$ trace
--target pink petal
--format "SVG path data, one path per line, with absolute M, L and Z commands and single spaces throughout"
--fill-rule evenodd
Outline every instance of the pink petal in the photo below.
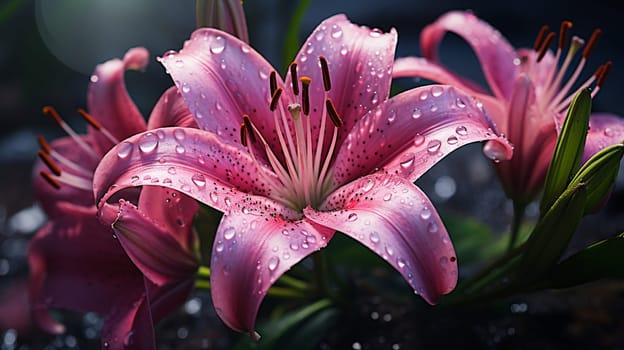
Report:
M 142 115 L 128 94 L 124 80 L 124 72 L 129 69 L 142 70 L 147 65 L 149 54 L 144 48 L 138 47 L 129 50 L 122 60 L 116 59 L 110 60 L 97 66 L 92 76 L 87 97 L 88 112 L 97 120 L 113 135 L 120 140 L 138 132 L 145 130 L 145 121 Z M 95 141 L 93 146 L 100 154 L 104 154 L 113 145 L 109 139 L 100 132 L 91 129 L 90 134 L 92 134 Z
M 54 307 L 84 312 L 93 311 L 106 315 L 113 310 L 130 310 L 138 308 L 133 303 L 139 300 L 144 293 L 143 277 L 126 256 L 118 242 L 113 239 L 111 229 L 99 223 L 95 217 L 88 218 L 72 216 L 56 219 L 43 227 L 30 242 L 28 253 L 28 260 L 31 272 L 30 287 L 30 296 L 34 318 L 44 330 L 54 333 L 64 332 L 64 327 L 52 319 L 48 313 L 48 308 Z M 116 327 L 117 319 L 110 319 L 111 327 Z
M 479 19 L 473 14 L 469 12 L 462 12 L 452 11 L 442 16 L 435 22 L 425 27 L 421 33 L 421 46 L 424 57 L 438 62 L 437 49 L 444 35 L 450 31 L 460 36 L 472 47 L 481 63 L 481 67 L 493 93 L 500 98 L 509 98 L 513 85 L 513 78 L 516 74 L 517 66 L 513 63 L 517 56 L 513 48 L 501 34 L 487 23 Z
M 105 195 L 105 201 L 115 193 L 126 188 L 147 185 L 163 186 L 177 190 L 210 206 L 224 212 L 229 210 L 232 203 L 237 201 L 245 192 L 268 196 L 270 190 L 265 183 L 267 178 L 275 179 L 275 174 L 263 167 L 259 169 L 245 148 L 238 144 L 228 143 L 215 134 L 192 128 L 163 128 L 139 134 L 129 138 L 112 149 L 101 161 L 94 175 L 94 191 L 98 204 Z
M 177 236 L 185 236 L 191 233 L 192 227 L 192 215 L 188 215 L 187 222 L 182 221 L 180 225 L 173 230 L 164 226 L 158 221 L 162 218 L 158 216 L 150 217 L 138 210 L 135 206 L 121 199 L 119 203 L 118 214 L 116 220 L 110 223 L 124 250 L 137 267 L 148 278 L 159 286 L 175 281 L 179 281 L 193 278 L 197 269 L 197 264 L 192 247 L 182 245 Z M 169 206 L 163 198 L 161 203 L 157 202 L 150 203 L 154 206 L 168 206 L 173 210 L 177 209 L 173 205 Z M 170 202 L 176 198 L 169 198 Z
M 151 312 L 146 295 L 144 294 L 134 303 L 132 308 L 128 309 L 120 308 L 112 308 L 109 313 L 104 319 L 104 323 L 101 332 L 101 339 L 102 349 L 120 350 L 129 349 L 156 349 L 154 329 Z
M 183 49 L 178 52 L 170 51 L 159 59 L 172 77 L 182 94 L 199 127 L 205 130 L 219 135 L 229 142 L 240 143 L 240 134 L 238 130 L 244 114 L 248 114 L 260 130 L 274 130 L 273 116 L 269 109 L 270 96 L 269 87 L 269 75 L 273 68 L 263 57 L 245 43 L 227 33 L 214 29 L 202 28 L 195 31 Z
M 260 305 L 270 286 L 285 272 L 302 259 L 325 246 L 332 236 L 334 231 L 304 220 L 292 221 L 271 214 L 275 211 L 285 211 L 280 205 L 261 197 L 249 197 L 245 202 L 237 203 L 236 209 L 224 215 L 217 232 L 214 243 L 211 264 L 211 290 L 213 302 L 217 313 L 228 326 L 239 331 L 254 332 L 255 319 Z
M 312 139 L 317 141 L 319 128 L 322 118 L 328 118 L 322 114 L 325 101 L 322 73 L 319 62 L 319 56 L 324 56 L 327 60 L 332 86 L 327 96 L 331 98 L 344 123 L 338 138 L 338 144 L 365 113 L 387 99 L 390 91 L 391 73 L 398 33 L 393 29 L 388 33 L 353 24 L 342 14 L 328 18 L 319 25 L 306 40 L 295 60 L 298 64 L 298 77 L 308 76 L 312 79 L 310 90 L 311 119 L 313 127 Z M 285 83 L 287 87 L 291 87 L 291 78 L 289 73 Z M 329 144 L 331 130 L 328 129 L 325 141 Z
M 415 291 L 430 303 L 435 303 L 440 295 L 449 293 L 455 286 L 457 281 L 457 265 L 454 250 L 446 230 L 435 209 L 424 193 L 406 179 L 391 175 L 378 173 L 357 180 L 344 186 L 330 195 L 322 206 L 322 211 L 316 211 L 309 208 L 303 211 L 306 217 L 322 225 L 342 232 L 361 243 L 382 257 L 398 271 Z
M 583 156 L 583 163 L 593 155 L 602 149 L 613 144 L 624 142 L 624 119 L 616 115 L 601 113 L 596 113 L 591 115 L 590 122 L 590 128 L 588 133 Z
M 147 128 L 148 130 L 160 127 L 174 126 L 185 127 L 191 127 L 198 128 L 197 124 L 193 116 L 188 108 L 177 87 L 173 86 L 165 91 L 165 92 L 157 102 L 149 118 Z
M 343 184 L 379 169 L 414 181 L 445 156 L 462 145 L 477 141 L 493 140 L 497 146 L 488 156 L 499 159 L 507 159 L 511 157 L 511 147 L 506 140 L 496 135 L 496 128 L 481 104 L 454 87 L 435 85 L 413 89 L 394 97 L 360 120 L 348 136 L 340 149 L 335 161 L 334 178 L 336 184 Z
M 452 85 L 462 89 L 473 95 L 484 95 L 488 94 L 484 89 L 477 84 L 450 71 L 444 67 L 436 63 L 420 57 L 406 57 L 396 59 L 393 67 L 392 78 L 417 78 L 430 80 L 437 83 L 448 85 Z

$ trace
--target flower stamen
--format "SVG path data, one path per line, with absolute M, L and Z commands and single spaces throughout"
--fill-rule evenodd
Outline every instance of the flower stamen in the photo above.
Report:
M 84 109 L 80 108 L 77 111 L 83 118 L 89 124 L 104 135 L 114 144 L 118 144 L 120 141 L 116 138 L 106 129 L 102 127 L 101 123 L 100 123 L 87 112 Z
M 297 75 L 297 62 L 292 62 L 289 68 L 291 76 L 291 81 L 292 85 L 293 93 L 297 97 L 299 93 L 299 89 Z
M 57 124 L 86 152 L 91 155 L 95 160 L 100 158 L 90 146 L 86 144 L 76 132 L 63 120 L 55 109 L 51 106 L 45 106 L 42 110 L 43 113 L 51 116 Z
M 538 34 L 534 43 L 533 50 L 538 53 L 538 49 L 542 46 L 543 39 L 544 41 L 545 36 L 549 29 L 549 26 L 545 25 L 543 25 L 540 29 L 539 33 Z
M 300 79 L 302 86 L 301 85 L 302 92 L 302 96 L 301 100 L 302 104 L 302 110 L 304 114 L 305 115 L 309 115 L 310 107 L 309 91 L 309 87 L 311 83 L 311 79 L 308 77 L 302 77 Z
M 60 190 L 61 186 L 61 184 L 47 172 L 42 170 L 39 174 L 54 188 L 58 190 Z
M 331 82 L 329 72 L 328 64 L 326 59 L 324 56 L 320 56 L 319 59 L 321 67 L 322 74 L 324 86 L 325 91 L 327 92 L 332 89 L 331 88 Z

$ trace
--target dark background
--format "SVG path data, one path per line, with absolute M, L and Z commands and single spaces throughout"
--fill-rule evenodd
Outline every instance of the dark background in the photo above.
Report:
M 145 116 L 162 93 L 172 82 L 154 58 L 170 49 L 179 50 L 195 27 L 194 1 L 166 0 L 0 0 L 0 184 L 0 305 L 9 300 L 9 288 L 23 288 L 21 282 L 27 275 L 25 256 L 28 239 L 46 218 L 34 203 L 30 186 L 31 170 L 37 151 L 36 135 L 41 133 L 49 139 L 64 136 L 51 120 L 42 115 L 41 107 L 52 104 L 77 131 L 84 130 L 84 123 L 77 117 L 76 108 L 85 108 L 89 76 L 96 64 L 114 57 L 121 57 L 130 46 L 146 46 L 153 58 L 145 73 L 131 72 L 126 74 L 128 90 Z M 382 1 L 313 0 L 302 24 L 301 40 L 323 19 L 337 13 L 345 13 L 353 22 L 386 30 L 395 27 L 400 35 L 397 56 L 419 55 L 418 35 L 421 29 L 446 11 L 469 9 L 501 31 L 515 47 L 531 46 L 541 25 L 546 24 L 557 31 L 561 20 L 573 20 L 572 33 L 587 39 L 596 27 L 604 31 L 581 79 L 588 77 L 602 63 L 612 59 L 614 67 L 603 89 L 594 101 L 594 111 L 624 115 L 624 104 L 621 97 L 624 86 L 624 40 L 622 28 L 624 1 L 604 0 L 586 2 L 554 1 L 432 1 L 386 0 Z M 500 233 L 507 228 L 511 211 L 489 166 L 480 154 L 478 146 L 472 146 L 450 156 L 418 182 L 442 212 L 459 212 L 485 221 Z M 251 44 L 277 67 L 283 67 L 282 43 L 294 6 L 293 1 L 279 0 L 245 0 Z M 591 218 L 574 242 L 577 246 L 624 231 L 622 200 L 624 182 L 621 171 L 615 193 L 604 214 Z M 467 45 L 453 36 L 448 36 L 442 46 L 441 56 L 450 67 L 478 81 L 483 81 L 477 61 Z M 0 349 L 19 348 L 20 339 L 39 336 L 27 327 L 24 332 L 6 329 L 0 316 Z M 457 185 L 451 197 L 441 196 L 436 188 L 441 176 Z M 604 308 L 622 306 L 622 287 L 615 290 L 618 297 Z M 65 337 L 57 348 L 70 347 Z M 217 342 L 210 342 L 213 347 L 226 346 Z M 59 342 L 58 338 L 49 338 L 50 343 Z M 612 348 L 623 348 L 621 342 Z

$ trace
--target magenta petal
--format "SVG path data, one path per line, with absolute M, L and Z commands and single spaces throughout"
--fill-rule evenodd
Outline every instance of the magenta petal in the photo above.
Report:
M 176 231 L 169 230 L 158 222 L 159 217 L 148 217 L 129 202 L 121 200 L 119 204 L 118 215 L 112 226 L 122 246 L 129 257 L 144 275 L 156 284 L 161 285 L 172 282 L 193 278 L 197 267 L 197 262 L 192 249 L 194 247 L 183 246 L 177 236 L 188 235 L 192 229 L 192 222 L 182 222 Z M 166 205 L 164 198 L 162 203 L 153 202 L 152 206 Z
M 280 205 L 261 197 L 249 197 L 247 201 L 237 204 L 237 209 L 223 216 L 214 241 L 211 264 L 211 290 L 214 306 L 221 319 L 230 327 L 239 331 L 254 332 L 255 319 L 260 305 L 270 286 L 285 272 L 302 259 L 325 246 L 332 236 L 334 231 L 304 220 L 294 221 L 285 220 L 280 216 L 271 217 L 273 210 L 279 210 Z
M 198 128 L 197 124 L 193 116 L 188 108 L 177 87 L 173 86 L 164 92 L 154 107 L 148 121 L 147 130 L 154 129 L 160 127 L 174 126 L 185 127 L 189 127 Z
M 129 50 L 122 60 L 116 59 L 111 60 L 97 66 L 92 76 L 87 97 L 88 112 L 106 129 L 119 140 L 146 129 L 145 121 L 142 115 L 128 94 L 124 80 L 124 72 L 129 69 L 142 70 L 147 64 L 150 55 L 144 48 L 138 47 Z M 109 139 L 100 132 L 91 129 L 91 133 L 95 139 L 94 148 L 102 155 L 113 145 Z
M 593 155 L 605 147 L 615 144 L 620 143 L 624 141 L 624 119 L 615 115 L 600 113 L 591 114 L 590 123 L 590 128 L 588 132 L 585 148 L 582 161 L 585 162 Z
M 273 68 L 263 57 L 245 43 L 227 33 L 213 29 L 203 28 L 195 31 L 183 49 L 178 53 L 171 51 L 159 59 L 180 89 L 188 107 L 193 114 L 200 128 L 220 135 L 231 142 L 240 143 L 240 135 L 238 130 L 244 114 L 250 115 L 260 130 L 273 130 L 273 120 L 269 110 L 270 93 L 269 88 L 269 75 Z
M 342 184 L 379 169 L 414 181 L 450 152 L 465 144 L 477 141 L 492 140 L 496 145 L 496 153 L 490 152 L 489 157 L 508 160 L 511 156 L 511 147 L 506 140 L 496 135 L 496 128 L 481 104 L 457 89 L 449 86 L 434 85 L 413 89 L 394 97 L 361 119 L 348 136 L 339 151 L 334 172 L 335 184 Z
M 310 95 L 312 109 L 310 114 L 314 132 L 311 139 L 316 140 L 318 135 L 318 127 L 323 117 L 324 95 L 323 80 L 318 57 L 323 56 L 327 59 L 332 88 L 327 95 L 334 103 L 338 113 L 344 121 L 343 132 L 339 134 L 338 144 L 362 115 L 387 99 L 390 91 L 391 73 L 398 33 L 393 29 L 388 33 L 353 24 L 343 15 L 336 15 L 320 23 L 303 45 L 295 60 L 298 64 L 298 77 L 306 76 L 311 78 Z M 286 86 L 290 86 L 291 78 L 289 74 L 286 79 Z M 324 140 L 328 141 L 330 137 L 328 132 Z
M 118 242 L 113 239 L 111 229 L 99 223 L 95 217 L 89 219 L 73 216 L 68 216 L 52 221 L 42 228 L 30 242 L 28 254 L 28 259 L 31 272 L 30 289 L 31 304 L 35 319 L 45 330 L 57 333 L 63 331 L 63 327 L 52 320 L 47 312 L 48 308 L 61 308 L 85 312 L 92 311 L 106 315 L 114 309 L 131 309 L 135 307 L 133 303 L 139 299 L 144 292 L 143 277 L 127 257 Z M 112 320 L 114 326 L 117 320 Z
M 361 243 L 389 262 L 405 279 L 414 290 L 430 303 L 435 303 L 440 295 L 449 293 L 455 286 L 457 281 L 457 264 L 454 250 L 447 232 L 435 209 L 424 193 L 406 179 L 386 174 L 375 174 L 357 180 L 339 189 L 327 198 L 320 211 L 316 211 L 309 208 L 304 211 L 306 217 L 322 225 L 344 233 Z
M 453 11 L 442 16 L 435 22 L 425 27 L 421 33 L 421 46 L 423 54 L 426 58 L 438 61 L 437 49 L 444 35 L 449 31 L 458 35 L 468 42 L 475 52 L 480 62 L 485 76 L 494 94 L 500 98 L 508 98 L 512 92 L 513 80 L 509 77 L 514 77 L 517 70 L 514 60 L 517 56 L 513 48 L 501 34 L 487 23 L 479 19 L 473 14 L 469 12 L 461 12 Z
M 242 146 L 226 142 L 218 136 L 202 130 L 189 128 L 163 128 L 136 135 L 122 142 L 104 156 L 94 175 L 94 192 L 98 202 L 106 195 L 106 199 L 118 191 L 130 187 L 148 185 L 168 187 L 179 191 L 225 213 L 233 203 L 246 192 L 256 193 L 269 196 L 265 182 L 268 177 L 275 178 L 274 174 L 265 168 L 259 169 Z
M 121 308 L 112 310 L 104 319 L 104 323 L 101 333 L 101 343 L 103 349 L 118 350 L 132 349 L 149 350 L 156 348 L 154 329 L 150 307 L 147 300 L 146 295 L 142 295 L 139 299 L 135 301 L 132 308 L 126 309 Z

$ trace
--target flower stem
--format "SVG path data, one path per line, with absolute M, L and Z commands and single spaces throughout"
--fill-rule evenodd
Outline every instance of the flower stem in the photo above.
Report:
M 507 251 L 510 252 L 516 245 L 520 229 L 521 224 L 523 220 L 526 206 L 526 202 L 513 201 L 514 212 L 512 225 L 511 228 L 510 239 Z
M 267 295 L 275 297 L 289 298 L 302 299 L 308 297 L 301 291 L 291 289 L 274 286 L 268 290 Z
M 278 282 L 282 284 L 293 288 L 298 290 L 305 291 L 309 290 L 310 285 L 306 282 L 285 274 L 279 278 Z
M 197 275 L 199 278 L 208 279 L 210 278 L 210 268 L 206 266 L 201 266 L 198 268 Z
M 206 280 L 199 279 L 195 281 L 195 288 L 198 289 L 210 289 L 210 282 L 207 280 Z

